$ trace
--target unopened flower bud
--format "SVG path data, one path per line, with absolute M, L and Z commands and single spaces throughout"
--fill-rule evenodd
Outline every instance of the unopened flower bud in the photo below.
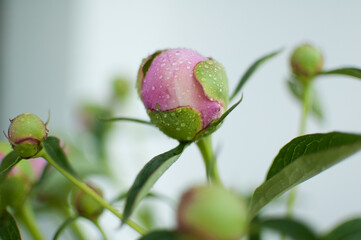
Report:
M 15 152 L 16 152 L 23 158 L 31 158 L 35 156 L 41 149 L 41 142 L 47 137 L 48 133 L 46 126 L 42 120 L 35 115 L 30 113 L 25 113 L 18 116 L 12 120 L 8 130 L 8 139 L 12 146 Z
M 78 214 L 92 221 L 96 221 L 103 211 L 104 210 L 103 206 L 102 206 L 89 195 L 83 191 L 79 189 L 76 189 L 73 196 L 73 203 Z M 103 196 L 102 193 L 101 189 L 89 184 L 86 184 L 100 196 Z
M 219 186 L 202 186 L 193 188 L 186 192 L 182 197 L 178 210 L 178 225 L 180 231 L 191 235 L 200 240 L 238 240 L 244 234 L 246 226 L 246 207 L 243 201 L 232 193 Z
M 292 70 L 294 74 L 298 76 L 302 79 L 309 79 L 313 77 L 320 72 L 321 72 L 323 65 L 323 60 L 322 53 L 317 49 L 311 45 L 309 44 L 305 44 L 296 48 L 292 53 L 290 61 Z
M 129 81 L 124 78 L 115 78 L 117 79 L 113 80 L 113 87 L 114 95 L 118 98 L 122 100 L 126 99 L 130 92 L 130 86 Z
M 138 73 L 138 82 L 137 84 L 138 92 L 146 108 L 152 122 L 154 124 L 167 135 L 181 141 L 189 141 L 197 139 L 197 134 L 204 131 L 213 121 L 219 119 L 226 109 L 228 102 L 228 80 L 224 69 L 222 65 L 213 59 L 204 57 L 194 51 L 186 49 L 170 49 L 157 52 L 145 59 L 142 63 Z

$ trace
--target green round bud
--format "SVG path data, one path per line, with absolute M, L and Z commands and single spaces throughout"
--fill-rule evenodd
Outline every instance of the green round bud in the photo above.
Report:
M 304 79 L 309 79 L 313 77 L 320 72 L 321 72 L 323 65 L 323 60 L 322 53 L 317 49 L 311 45 L 309 44 L 305 44 L 296 48 L 291 55 L 290 62 L 292 70 L 293 73 L 298 76 Z
M 113 87 L 114 95 L 118 98 L 122 100 L 123 100 L 129 95 L 130 91 L 130 86 L 129 81 L 123 78 L 116 78 L 113 82 Z
M 8 139 L 12 146 L 15 152 L 16 152 L 23 158 L 31 158 L 35 156 L 41 149 L 41 142 L 46 138 L 48 134 L 48 130 L 46 126 L 42 120 L 34 114 L 29 113 L 25 113 L 18 116 L 12 120 L 8 130 Z
M 21 207 L 21 206 L 24 202 L 30 190 L 30 183 L 25 180 L 22 176 L 17 176 L 13 175 L 15 176 L 10 176 L 5 179 L 1 184 L 0 182 L 0 211 L 6 207 L 9 206 L 15 209 L 17 209 Z
M 79 189 L 78 189 L 74 192 L 73 197 L 73 203 L 78 214 L 92 221 L 96 221 L 103 211 L 105 209 L 100 204 L 89 195 L 83 191 Z M 92 185 L 87 184 L 91 189 L 95 191 L 98 195 L 102 197 L 103 195 L 101 189 L 96 187 Z
M 191 235 L 200 240 L 235 240 L 240 238 L 244 234 L 246 226 L 246 204 L 234 194 L 218 186 L 202 186 L 193 188 L 186 192 L 182 197 L 178 210 L 178 225 L 180 231 Z

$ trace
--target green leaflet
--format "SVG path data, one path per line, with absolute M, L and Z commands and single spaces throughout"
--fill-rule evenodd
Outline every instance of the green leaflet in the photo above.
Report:
M 356 240 L 361 239 L 361 218 L 357 218 L 346 221 L 335 228 L 321 239 L 324 240 Z
M 361 70 L 360 68 L 350 67 L 346 67 L 344 68 L 334 69 L 332 70 L 324 71 L 318 74 L 321 75 L 342 75 L 349 76 L 361 79 Z
M 239 93 L 244 85 L 256 70 L 264 63 L 268 60 L 282 52 L 282 49 L 281 49 L 267 55 L 260 58 L 253 63 L 247 70 L 241 78 L 233 92 L 230 96 L 230 101 Z
M 183 151 L 190 143 L 180 143 L 177 147 L 169 151 L 159 155 L 150 160 L 143 168 L 138 174 L 133 184 L 128 192 L 126 201 L 124 209 L 124 213 L 123 224 L 127 221 L 135 208 L 144 197 L 146 197 L 149 191 L 154 184 L 161 176 L 180 156 Z
M 361 149 L 361 135 L 336 132 L 322 134 L 313 134 L 297 137 L 283 147 L 275 158 L 267 175 L 266 181 L 255 190 L 249 208 L 249 218 L 251 219 L 266 205 L 273 199 L 280 195 L 291 188 L 314 176 L 348 157 Z

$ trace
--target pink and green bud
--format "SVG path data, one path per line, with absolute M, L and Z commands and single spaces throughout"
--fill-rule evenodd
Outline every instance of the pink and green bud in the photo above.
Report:
M 204 57 L 194 51 L 186 49 L 170 49 L 159 51 L 145 59 L 142 63 L 138 73 L 138 80 L 137 84 L 138 92 L 145 106 L 153 124 L 154 124 L 167 135 L 181 141 L 187 141 L 196 140 L 199 133 L 204 131 L 214 121 L 220 118 L 226 110 L 228 102 L 228 80 L 224 69 L 222 65 L 213 59 Z
M 193 188 L 188 191 L 182 196 L 180 204 L 178 208 L 178 223 L 179 231 L 190 235 L 200 240 L 237 240 L 241 238 L 245 232 L 246 228 L 246 205 L 242 200 L 232 193 L 219 186 L 202 186 Z
M 302 79 L 311 79 L 317 74 L 321 72 L 323 65 L 323 60 L 322 53 L 317 49 L 311 45 L 309 44 L 305 44 L 296 48 L 293 52 L 290 59 L 291 66 L 293 73 Z
M 103 211 L 104 207 L 102 206 L 89 195 L 83 191 L 79 189 L 76 189 L 73 195 L 73 203 L 78 214 L 92 221 L 96 221 Z M 98 194 L 98 195 L 102 197 L 103 195 L 101 189 L 92 185 L 88 184 L 87 185 Z
M 25 113 L 18 116 L 12 120 L 8 130 L 8 139 L 12 146 L 15 152 L 17 152 L 21 157 L 26 159 L 34 157 L 41 149 L 41 142 L 46 138 L 48 134 L 48 130 L 44 122 L 39 118 L 35 115 L 30 113 Z

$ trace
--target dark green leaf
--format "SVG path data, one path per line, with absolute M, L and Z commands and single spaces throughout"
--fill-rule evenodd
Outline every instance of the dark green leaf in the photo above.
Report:
M 249 217 L 253 218 L 261 208 L 268 204 L 271 200 L 280 195 L 294 186 L 314 176 L 348 157 L 361 149 L 361 135 L 334 132 L 323 134 L 313 134 L 301 136 L 294 139 L 283 147 L 275 158 L 269 171 L 265 182 L 255 190 L 251 202 L 249 212 Z
M 207 136 L 215 131 L 219 128 L 221 124 L 228 115 L 229 114 L 239 105 L 243 98 L 243 94 L 240 99 L 222 115 L 219 119 L 212 121 L 210 125 L 204 130 L 198 133 L 195 137 L 195 139 L 199 139 L 203 137 Z
M 145 197 L 146 198 L 153 198 L 157 199 L 162 200 L 167 203 L 171 206 L 175 205 L 174 204 L 173 200 L 166 196 L 158 193 L 149 192 Z M 127 196 L 128 192 L 129 191 L 125 191 L 121 193 L 110 202 L 112 203 L 119 202 L 125 200 Z
M 361 79 L 361 70 L 360 68 L 350 67 L 344 67 L 346 68 L 342 68 L 325 71 L 321 72 L 319 75 L 344 75 L 353 77 Z
M 232 93 L 230 97 L 230 101 L 238 94 L 244 85 L 251 76 L 257 69 L 259 67 L 268 60 L 280 53 L 283 50 L 281 49 L 262 57 L 253 63 L 247 70 L 241 78 L 233 93 Z
M 181 239 L 177 233 L 172 231 L 164 230 L 158 230 L 149 233 L 141 237 L 139 240 L 181 240 Z
M 326 240 L 357 240 L 361 239 L 361 218 L 356 218 L 345 222 L 338 226 L 329 233 L 324 237 L 321 239 Z
M 14 167 L 22 158 L 14 151 L 12 151 L 6 155 L 2 160 L 0 166 L 0 183 L 5 179 L 7 175 L 10 171 L 12 167 Z
M 310 92 L 310 97 L 311 113 L 320 121 L 324 120 L 323 119 L 323 113 L 322 106 L 318 97 L 318 95 L 316 89 L 311 86 L 312 88 Z M 298 80 L 292 78 L 287 81 L 287 83 L 288 87 L 296 99 L 302 104 L 304 92 L 304 87 L 302 83 Z
M 129 190 L 126 201 L 124 211 L 124 216 L 123 223 L 125 223 L 132 213 L 134 209 L 144 197 L 148 194 L 150 189 L 154 184 L 167 169 L 178 159 L 185 148 L 190 143 L 180 143 L 177 147 L 169 151 L 159 155 L 150 160 L 138 174 L 133 184 Z
M 64 153 L 62 148 L 61 148 L 59 139 L 55 137 L 50 136 L 45 139 L 42 144 L 45 150 L 50 157 L 62 168 L 74 176 L 78 176 L 77 175 L 70 165 L 67 158 Z
M 317 238 L 314 232 L 307 226 L 303 223 L 299 221 L 293 219 L 285 218 L 269 218 L 271 219 L 266 219 L 258 220 L 258 224 L 259 224 L 261 228 L 268 228 L 276 231 L 281 233 L 283 235 L 288 236 L 295 240 L 316 240 Z
M 121 117 L 116 117 L 112 118 L 99 118 L 99 120 L 104 121 L 129 121 L 139 123 L 150 125 L 154 125 L 149 121 L 147 121 L 133 118 Z
M 21 238 L 19 230 L 15 220 L 11 214 L 6 210 L 4 210 L 0 215 L 0 240 L 20 240 Z

